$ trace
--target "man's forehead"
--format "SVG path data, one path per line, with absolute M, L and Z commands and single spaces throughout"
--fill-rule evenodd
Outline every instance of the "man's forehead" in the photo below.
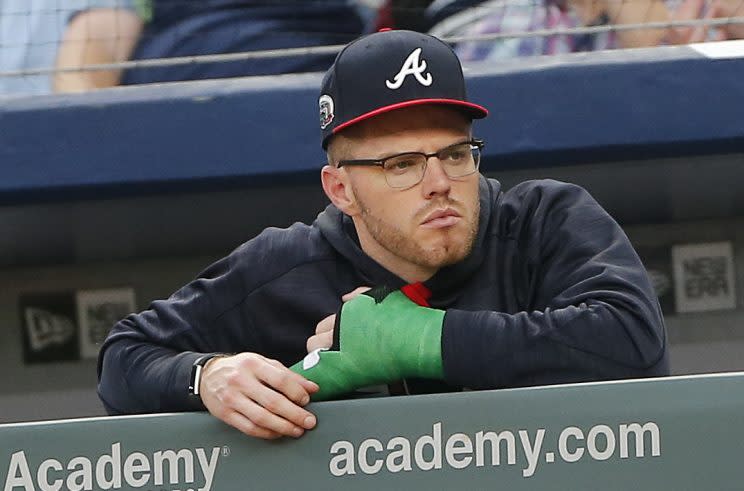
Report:
M 409 146 L 401 147 L 394 145 L 390 147 L 359 148 L 368 146 L 369 140 L 397 140 L 400 135 L 416 131 L 425 133 L 429 130 L 443 130 L 448 133 L 456 133 L 466 137 L 471 137 L 472 121 L 460 111 L 444 106 L 432 104 L 408 107 L 380 114 L 342 130 L 331 138 L 328 148 L 329 157 L 331 161 L 356 158 L 380 158 L 393 153 L 408 151 L 419 151 Z M 445 145 L 454 142 L 444 142 Z

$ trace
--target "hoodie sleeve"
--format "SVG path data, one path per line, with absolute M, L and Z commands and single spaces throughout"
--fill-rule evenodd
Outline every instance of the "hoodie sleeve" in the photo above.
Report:
M 664 322 L 656 296 L 641 261 L 621 228 L 586 191 L 577 186 L 550 181 L 526 182 L 505 194 L 499 208 L 500 233 L 512 240 L 529 265 L 526 278 L 514 278 L 504 284 L 528 284 L 530 308 L 517 312 L 447 310 L 443 326 L 442 352 L 445 377 L 448 383 L 473 388 L 483 389 L 667 375 L 669 371 Z
M 165 300 L 153 302 L 149 309 L 138 314 L 132 314 L 115 325 L 103 345 L 98 360 L 99 396 L 109 414 L 196 410 L 204 409 L 200 400 L 188 397 L 187 389 L 194 361 L 205 353 L 230 351 L 231 336 L 233 346 L 244 344 L 247 340 L 234 338 L 251 329 L 214 328 L 216 321 L 228 311 L 235 312 L 234 306 L 245 298 L 245 285 L 241 278 L 240 265 L 243 251 L 239 250 L 211 266 L 198 278 Z M 246 318 L 233 320 L 236 326 L 248 322 Z

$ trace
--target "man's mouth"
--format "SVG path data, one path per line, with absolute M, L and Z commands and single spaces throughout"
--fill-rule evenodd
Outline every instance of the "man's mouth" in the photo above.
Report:
M 462 218 L 458 212 L 451 208 L 447 208 L 445 209 L 435 210 L 425 217 L 421 225 L 426 228 L 443 228 L 452 226 L 458 223 Z

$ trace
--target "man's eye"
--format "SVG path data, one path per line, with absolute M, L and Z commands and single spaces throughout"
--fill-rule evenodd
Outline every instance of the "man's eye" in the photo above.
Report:
M 452 161 L 456 162 L 459 161 L 463 161 L 467 159 L 469 152 L 465 149 L 461 149 L 453 149 L 446 152 L 442 155 L 442 160 Z
M 398 173 L 404 172 L 416 166 L 417 162 L 413 159 L 395 159 L 397 160 L 387 162 L 385 166 L 386 170 Z

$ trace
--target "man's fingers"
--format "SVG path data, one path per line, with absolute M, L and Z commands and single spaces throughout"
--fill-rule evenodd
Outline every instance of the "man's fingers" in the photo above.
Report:
M 254 373 L 257 380 L 266 385 L 283 394 L 297 405 L 302 406 L 306 405 L 309 401 L 309 394 L 318 391 L 318 385 L 306 379 L 275 360 L 269 362 Z
M 254 423 L 264 428 L 289 436 L 297 437 L 303 434 L 305 430 L 314 428 L 316 421 L 315 417 L 288 399 L 280 393 L 266 386 L 256 387 L 251 392 L 253 400 L 248 400 L 239 410 Z
M 248 435 L 268 439 L 278 438 L 283 435 L 297 437 L 303 434 L 305 430 L 315 426 L 315 417 L 301 407 L 310 402 L 310 394 L 316 393 L 319 389 L 318 385 L 291 371 L 279 362 L 254 353 L 245 353 L 215 360 L 205 367 L 201 396 L 206 407 L 213 415 Z
M 332 346 L 333 340 L 333 331 L 317 334 L 309 338 L 306 344 L 308 353 L 309 353 L 317 349 L 328 349 Z
M 316 327 L 316 335 L 324 332 L 333 331 L 333 329 L 335 324 L 336 314 L 332 314 L 319 322 Z
M 318 384 L 303 377 L 301 380 L 301 383 L 306 390 L 311 394 L 313 394 L 319 391 L 319 387 Z
M 243 421 L 236 417 L 235 422 L 241 424 L 243 429 L 252 434 L 260 434 L 265 435 L 262 437 L 284 436 L 299 437 L 304 433 L 304 429 L 273 413 L 268 409 L 246 397 L 242 397 L 236 403 L 234 411 L 243 416 L 248 421 Z
M 351 292 L 348 293 L 342 296 L 342 301 L 346 302 L 352 299 L 360 294 L 365 292 L 371 290 L 371 287 L 366 286 L 362 286 L 357 288 Z
M 315 416 L 301 407 L 309 402 L 309 396 L 297 379 L 298 375 L 284 367 L 280 369 L 267 365 L 270 369 L 260 371 L 256 373 L 257 379 L 248 386 L 252 399 L 271 412 L 305 429 L 312 429 L 315 425 Z
M 333 314 L 320 321 L 316 327 L 316 334 L 307 339 L 306 346 L 307 352 L 309 353 L 317 349 L 327 349 L 332 346 L 333 338 L 333 331 L 337 314 Z
M 317 325 L 315 330 L 316 334 L 308 339 L 306 343 L 307 352 L 309 353 L 317 349 L 326 349 L 331 347 L 333 342 L 333 332 L 336 320 L 336 314 L 332 314 L 321 320 Z M 371 288 L 366 286 L 362 286 L 342 296 L 342 302 L 348 302 L 360 294 L 370 290 Z
M 284 417 L 278 407 L 278 403 L 269 402 L 261 403 L 261 398 L 265 401 L 272 401 L 272 396 L 262 396 L 254 393 L 255 401 L 246 398 L 240 409 L 241 413 L 257 426 L 284 436 L 299 437 L 304 433 L 305 429 L 300 426 L 295 424 Z M 266 387 L 265 391 L 277 394 Z M 286 398 L 283 398 L 286 403 L 291 405 Z
M 275 367 L 280 370 L 285 370 L 289 373 L 287 375 L 295 379 L 305 390 L 307 392 L 311 394 L 316 392 L 319 390 L 319 386 L 315 382 L 311 381 L 296 373 L 290 370 L 278 361 L 274 360 L 267 359 L 271 365 Z M 303 406 L 307 404 L 307 402 L 302 403 L 305 399 L 304 394 L 299 397 L 299 400 L 293 399 L 296 403 Z
M 223 420 L 229 425 L 234 427 L 243 433 L 249 436 L 270 440 L 279 438 L 283 435 L 274 431 L 258 426 L 245 416 L 236 411 L 231 411 Z

